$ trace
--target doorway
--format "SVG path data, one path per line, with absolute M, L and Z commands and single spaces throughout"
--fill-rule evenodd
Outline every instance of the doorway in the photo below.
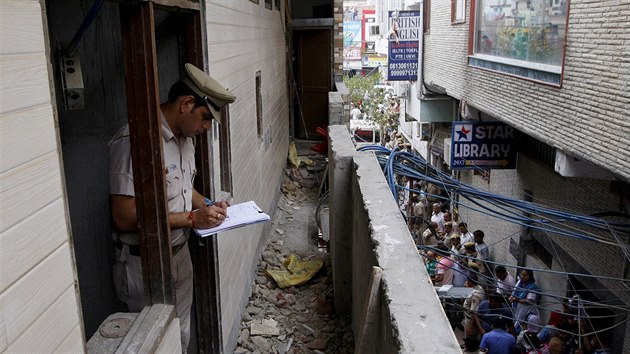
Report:
M 118 2 L 73 0 L 55 1 L 47 0 L 46 4 L 52 66 L 55 73 L 55 90 L 69 212 L 86 340 L 92 336 L 106 317 L 115 312 L 126 311 L 126 307 L 116 298 L 112 278 L 114 247 L 110 220 L 108 174 L 108 142 L 118 129 L 132 120 L 127 118 L 136 114 L 135 124 L 136 130 L 148 132 L 159 131 L 150 125 L 158 122 L 158 103 L 165 101 L 170 87 L 182 75 L 183 63 L 190 62 L 203 69 L 201 10 L 198 1 L 172 0 L 178 7 L 171 6 L 167 0 L 154 7 L 153 2 Z M 148 187 L 164 186 L 159 135 L 138 134 L 131 150 L 152 151 L 137 160 L 146 168 L 143 175 L 151 178 L 136 178 Z M 141 228 L 156 236 L 144 242 L 167 242 L 168 227 L 164 217 L 160 217 L 160 212 L 167 210 L 163 193 L 143 193 L 136 184 L 136 198 L 144 200 L 144 212 L 138 221 L 156 229 Z M 70 42 L 77 32 L 82 32 L 82 36 L 76 47 L 74 62 L 82 77 L 80 81 L 82 104 L 66 105 L 63 98 L 68 92 L 64 89 L 61 63 Z M 207 268 L 195 267 L 195 285 L 218 286 L 215 272 L 208 271 L 214 264 L 215 243 L 209 243 L 203 246 L 193 247 L 193 261 L 206 263 Z M 165 259 L 150 253 L 147 259 L 151 281 L 162 276 L 166 286 L 153 286 L 164 291 L 164 300 L 156 300 L 160 295 L 151 293 L 151 303 L 168 303 L 170 271 L 168 252 Z M 198 326 L 199 345 L 203 349 L 220 347 L 220 320 L 216 317 L 204 317 L 204 324 Z M 198 169 L 196 188 L 208 196 L 211 176 L 207 153 L 195 155 L 206 160 L 197 163 Z M 218 306 L 218 299 L 205 296 L 205 302 L 196 306 L 204 310 Z M 208 136 L 197 136 L 197 148 L 208 147 Z M 192 352 L 196 351 L 195 333 L 191 332 Z M 85 19 L 90 19 L 89 24 L 78 31 Z M 157 163 L 151 163 L 146 156 L 156 158 Z M 97 4 L 100 9 L 91 12 Z
M 295 82 L 297 93 L 294 104 L 294 118 L 295 136 L 302 139 L 317 140 L 323 138 L 317 132 L 318 126 L 327 130 L 328 122 L 328 94 L 332 89 L 332 30 L 328 28 L 306 29 L 293 31 L 293 47 L 295 52 L 294 71 Z

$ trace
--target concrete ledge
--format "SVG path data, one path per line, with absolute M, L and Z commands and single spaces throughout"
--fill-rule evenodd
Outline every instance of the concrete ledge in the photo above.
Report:
M 362 204 L 363 210 L 355 210 L 353 224 L 366 225 L 367 232 L 362 231 L 354 234 L 353 258 L 357 267 L 353 271 L 353 282 L 357 284 L 356 291 L 365 288 L 369 280 L 369 267 L 378 266 L 383 269 L 381 296 L 381 312 L 382 316 L 380 333 L 373 333 L 372 338 L 380 338 L 380 352 L 418 353 L 423 352 L 461 352 L 460 348 L 421 259 L 398 207 L 392 196 L 379 164 L 373 153 L 362 153 L 354 159 L 356 181 L 353 190 L 356 194 L 354 205 L 359 208 Z M 366 299 L 359 300 L 359 297 L 367 295 L 364 290 L 353 294 L 353 314 L 361 310 L 356 305 L 365 303 Z M 353 315 L 353 321 L 360 318 L 363 314 Z
M 370 312 L 372 323 L 363 337 L 367 339 L 363 345 L 376 353 L 457 353 L 461 350 L 413 241 L 376 158 L 372 152 L 356 152 L 346 126 L 329 126 L 329 133 L 330 243 L 336 311 L 340 314 L 351 312 L 353 330 L 356 338 L 359 330 L 366 319 L 365 311 L 370 292 L 369 287 L 373 265 L 382 268 L 382 278 L 378 298 L 373 300 L 378 310 Z
M 329 113 L 328 122 L 329 125 L 337 125 L 345 123 L 344 118 L 344 104 L 343 99 L 340 93 L 336 92 L 328 92 L 328 104 L 329 110 L 328 108 Z
M 351 176 L 353 158 L 357 153 L 352 143 L 348 129 L 342 125 L 329 126 L 329 165 L 328 169 L 329 187 L 329 208 L 330 212 L 329 225 L 330 242 L 329 243 L 333 273 L 334 302 L 336 313 L 345 315 L 350 314 L 352 307 L 352 291 L 350 291 L 352 282 L 352 255 L 351 222 L 352 218 L 351 197 Z

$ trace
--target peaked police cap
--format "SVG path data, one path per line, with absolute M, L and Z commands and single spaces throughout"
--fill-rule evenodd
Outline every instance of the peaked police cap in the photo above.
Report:
M 230 92 L 207 74 L 192 64 L 186 62 L 185 69 L 186 77 L 181 80 L 198 95 L 205 100 L 210 111 L 216 120 L 220 121 L 221 115 L 220 110 L 226 105 L 235 101 L 236 100 L 236 96 Z

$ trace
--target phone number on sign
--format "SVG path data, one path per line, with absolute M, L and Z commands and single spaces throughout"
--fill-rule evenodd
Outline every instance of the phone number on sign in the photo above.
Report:
M 408 69 L 416 70 L 418 64 L 414 62 L 410 63 L 409 62 L 405 63 L 392 63 L 388 66 L 391 70 Z
M 391 70 L 390 72 L 390 76 L 396 77 L 409 76 L 413 76 L 417 75 L 417 70 Z

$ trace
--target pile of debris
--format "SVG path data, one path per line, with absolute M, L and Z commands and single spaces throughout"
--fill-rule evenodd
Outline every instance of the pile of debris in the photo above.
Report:
M 317 250 L 317 231 L 314 222 L 314 212 L 319 201 L 319 192 L 326 164 L 325 157 L 313 156 L 310 163 L 303 163 L 288 168 L 273 225 L 267 240 L 268 244 L 260 260 L 251 296 L 242 319 L 241 330 L 235 353 L 277 353 L 281 354 L 322 353 L 349 353 L 354 351 L 354 343 L 350 320 L 347 316 L 342 318 L 334 315 L 331 270 L 329 254 Z M 296 257 L 305 263 L 323 263 L 322 269 L 309 279 L 303 285 L 280 288 L 266 270 L 279 270 L 284 268 L 290 256 L 293 262 Z M 303 161 L 308 159 L 304 157 L 299 158 Z

